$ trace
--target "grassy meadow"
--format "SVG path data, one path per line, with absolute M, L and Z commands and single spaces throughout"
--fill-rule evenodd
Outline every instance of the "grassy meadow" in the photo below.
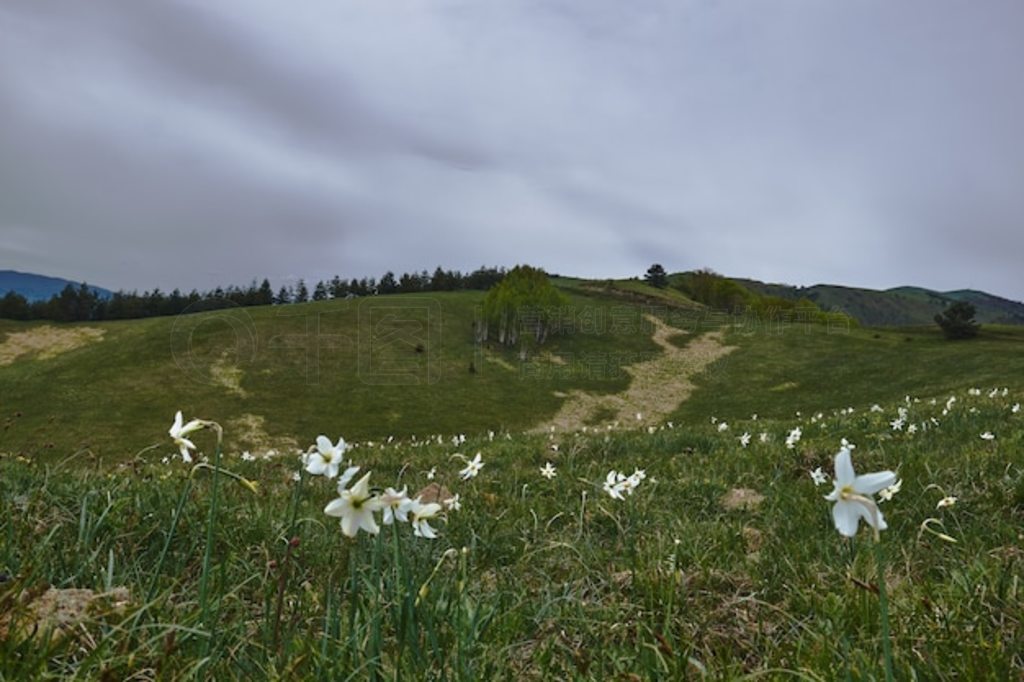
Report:
M 613 394 L 629 385 L 623 368 L 662 352 L 642 329 L 629 326 L 651 301 L 571 289 L 575 333 L 553 339 L 522 366 L 515 352 L 473 344 L 475 293 L 436 295 L 423 353 L 400 343 L 363 354 L 358 335 L 368 324 L 388 337 L 395 316 L 361 320 L 358 300 L 247 310 L 243 335 L 216 313 L 170 319 L 96 324 L 104 336 L 55 356 L 27 354 L 0 369 L 0 679 L 238 679 L 409 680 L 885 679 L 888 659 L 895 679 L 1020 679 L 1024 672 L 1024 550 L 1024 411 L 1023 333 L 1014 328 L 988 328 L 975 342 L 947 343 L 931 330 L 722 327 L 722 320 L 667 313 L 666 321 L 691 334 L 673 338 L 683 349 L 705 330 L 720 328 L 733 351 L 692 378 L 696 390 L 665 421 L 584 425 L 567 431 L 523 433 L 551 416 L 572 390 Z M 419 537 L 401 521 L 349 539 L 323 508 L 340 495 L 334 481 L 306 472 L 298 455 L 320 434 L 350 440 L 344 461 L 361 467 L 375 493 L 390 487 L 448 502 L 432 522 L 437 538 Z M 858 474 L 891 469 L 903 483 L 880 507 L 888 524 L 877 543 L 864 524 L 853 540 L 839 536 L 826 499 L 833 481 L 816 486 L 811 471 L 833 475 L 833 460 L 844 437 L 856 445 L 851 455 Z M 223 449 L 210 428 L 190 434 L 200 452 L 186 464 L 166 432 L 177 409 L 224 427 Z M 646 474 L 622 500 L 608 494 L 606 476 L 640 469 Z M 0 322 L 0 343 L 34 326 Z M 485 465 L 467 481 L 458 473 L 477 452 Z M 584 327 L 602 315 L 619 320 L 619 330 Z M 602 359 L 601 371 L 572 371 L 580 358 Z M 432 380 L 401 384 L 393 368 L 427 378 L 434 362 Z M 182 333 L 190 340 L 184 357 L 177 349 Z

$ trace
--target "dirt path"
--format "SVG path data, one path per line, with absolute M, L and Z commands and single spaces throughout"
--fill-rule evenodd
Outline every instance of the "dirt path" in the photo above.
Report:
M 0 345 L 0 366 L 12 364 L 16 360 L 25 355 L 34 355 L 38 359 L 48 359 L 92 342 L 100 340 L 106 332 L 102 329 L 87 327 L 56 327 L 47 325 L 20 332 L 10 333 Z
M 669 341 L 670 337 L 688 333 L 669 326 L 655 317 L 649 315 L 645 318 L 654 326 L 653 341 L 664 351 L 651 360 L 635 364 L 625 368 L 631 379 L 627 390 L 616 394 L 594 394 L 576 390 L 570 391 L 567 398 L 553 418 L 535 428 L 534 431 L 549 431 L 553 426 L 556 431 L 577 430 L 587 424 L 593 425 L 596 418 L 600 417 L 601 424 L 617 422 L 624 424 L 646 425 L 662 423 L 696 388 L 691 379 L 704 370 L 708 365 L 733 351 L 737 347 L 724 345 L 721 331 L 707 332 L 695 338 L 682 349 Z M 641 421 L 636 419 L 637 412 L 642 415 Z

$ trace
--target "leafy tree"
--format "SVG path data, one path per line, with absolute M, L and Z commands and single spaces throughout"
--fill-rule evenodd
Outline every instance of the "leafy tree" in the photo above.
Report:
M 493 328 L 499 343 L 510 346 L 517 344 L 521 334 L 530 334 L 538 344 L 543 343 L 551 328 L 551 322 L 559 307 L 566 304 L 566 297 L 557 290 L 543 270 L 526 265 L 520 265 L 512 269 L 499 284 L 490 289 L 483 302 L 485 325 L 484 335 L 488 337 Z
M 952 304 L 942 313 L 935 316 L 935 322 L 941 328 L 947 339 L 952 340 L 968 339 L 977 336 L 981 326 L 974 319 L 976 312 L 974 305 L 964 301 L 957 301 Z
M 661 264 L 654 263 L 647 271 L 645 277 L 645 281 L 652 286 L 659 288 L 665 288 L 668 284 L 668 279 L 666 271 Z

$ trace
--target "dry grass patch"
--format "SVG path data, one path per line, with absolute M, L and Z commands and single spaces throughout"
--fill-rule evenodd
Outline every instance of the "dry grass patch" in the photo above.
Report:
M 10 333 L 0 346 L 0 366 L 11 364 L 20 357 L 33 354 L 38 359 L 45 360 L 101 339 L 105 335 L 105 330 L 89 327 L 56 327 L 47 325 L 23 331 Z

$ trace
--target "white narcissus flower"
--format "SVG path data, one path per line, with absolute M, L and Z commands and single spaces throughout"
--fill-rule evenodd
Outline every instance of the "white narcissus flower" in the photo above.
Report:
M 344 453 L 347 447 L 343 437 L 334 446 L 326 436 L 321 435 L 316 438 L 316 451 L 304 455 L 303 460 L 307 472 L 314 475 L 323 475 L 330 479 L 337 477 Z
M 329 516 L 340 517 L 340 523 L 343 534 L 350 538 L 356 536 L 359 530 L 363 530 L 370 534 L 379 534 L 379 528 L 374 517 L 374 513 L 382 508 L 381 499 L 370 493 L 368 481 L 370 476 L 369 472 L 348 490 L 339 485 L 339 497 L 328 504 L 323 511 Z
M 1016 403 L 1011 407 L 1011 412 L 1015 414 L 1021 411 L 1021 407 L 1020 403 Z
M 456 493 L 453 496 L 442 501 L 443 505 L 446 510 L 453 511 L 460 511 L 462 507 L 460 494 Z
M 728 430 L 729 427 L 727 422 L 722 422 L 718 424 L 717 428 L 719 432 L 723 432 L 727 430 Z
M 436 539 L 436 533 L 429 523 L 430 520 L 437 517 L 441 510 L 441 505 L 436 503 L 423 504 L 417 499 L 413 503 L 409 511 L 410 515 L 410 521 L 413 527 L 414 536 L 430 539 Z
M 603 489 L 608 495 L 614 499 L 622 500 L 623 499 L 621 482 L 619 478 L 620 474 L 613 470 L 607 474 Z
M 828 475 L 824 473 L 821 467 L 819 467 L 809 473 L 816 486 L 822 485 L 828 481 Z
M 849 442 L 845 437 L 841 439 L 841 448 L 847 449 L 851 451 L 857 448 L 855 444 Z
M 751 435 L 749 432 L 745 432 L 742 436 L 739 437 L 739 441 L 742 447 L 746 448 L 751 441 Z
M 799 427 L 795 427 L 787 436 L 785 443 L 788 449 L 794 449 L 796 445 L 800 440 L 802 436 L 802 429 Z
M 835 459 L 834 491 L 824 498 L 834 503 L 833 517 L 836 528 L 842 536 L 851 537 L 856 535 L 860 519 L 864 519 L 875 531 L 877 537 L 878 532 L 888 527 L 872 496 L 896 482 L 896 474 L 890 470 L 857 476 L 852 464 L 850 450 L 841 448 Z
M 938 509 L 950 507 L 954 506 L 957 502 L 957 498 L 953 496 L 948 496 L 941 499 L 937 504 L 936 508 Z
M 990 432 L 985 432 L 981 434 L 980 438 L 987 441 L 990 441 L 995 439 L 995 435 Z
M 174 421 L 168 432 L 174 443 L 178 446 L 182 458 L 184 462 L 189 463 L 192 461 L 191 452 L 197 449 L 195 445 L 187 436 L 196 431 L 200 430 L 205 427 L 203 422 L 195 419 L 183 424 L 183 416 L 181 411 L 178 411 L 175 416 Z
M 426 476 L 427 480 L 432 480 L 435 478 L 436 474 L 436 467 L 432 467 L 429 471 L 426 472 Z
M 902 485 L 902 480 L 897 480 L 896 482 L 880 491 L 879 492 L 879 497 L 880 501 L 890 501 L 893 497 L 895 495 L 900 492 Z
M 484 465 L 481 458 L 481 453 L 477 452 L 473 460 L 468 461 L 466 467 L 460 470 L 459 474 L 463 480 L 468 480 L 477 476 Z
M 540 467 L 540 475 L 549 480 L 555 478 L 557 474 L 555 468 L 551 462 L 547 462 L 544 467 Z
M 400 491 L 396 491 L 393 487 L 388 487 L 380 497 L 380 500 L 383 511 L 382 521 L 384 525 L 392 525 L 397 520 L 403 522 L 408 522 L 408 512 L 412 505 L 412 501 L 407 497 L 407 486 Z

